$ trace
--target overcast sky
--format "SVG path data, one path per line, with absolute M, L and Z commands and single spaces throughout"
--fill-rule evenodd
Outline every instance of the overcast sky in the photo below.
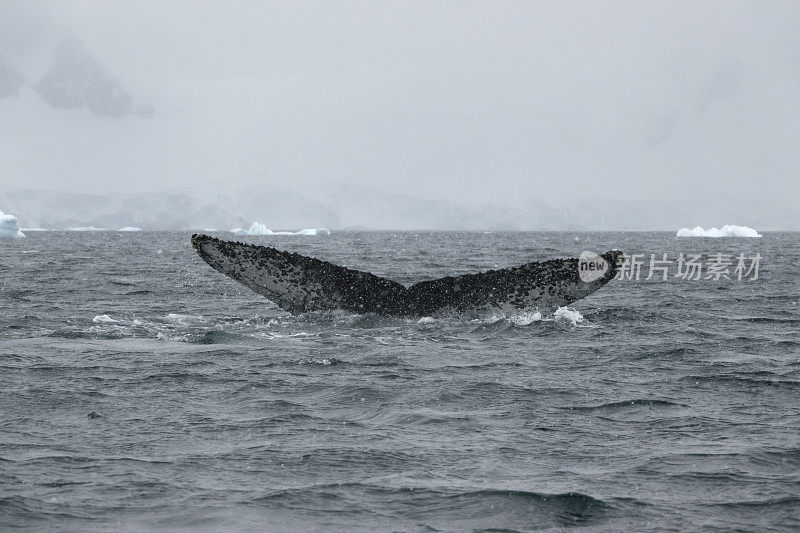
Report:
M 15 95 L 0 99 L 0 182 L 3 186 L 108 191 L 136 191 L 193 186 L 206 187 L 296 188 L 309 194 L 344 183 L 367 184 L 379 189 L 473 204 L 598 195 L 625 198 L 669 197 L 694 199 L 717 192 L 781 203 L 800 197 L 800 2 L 665 2 L 295 2 L 102 1 L 0 2 L 0 52 L 25 81 Z M 152 106 L 153 115 L 100 116 L 88 109 L 58 109 L 44 101 L 36 89 L 64 38 L 71 37 L 131 96 L 135 110 Z

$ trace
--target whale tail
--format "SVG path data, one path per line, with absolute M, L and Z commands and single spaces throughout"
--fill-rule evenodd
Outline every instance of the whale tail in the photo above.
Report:
M 426 316 L 448 310 L 460 312 L 481 309 L 495 308 L 507 311 L 535 307 L 559 307 L 583 298 L 600 288 L 613 278 L 623 256 L 622 252 L 612 251 L 598 256 L 608 263 L 606 270 L 594 280 L 583 281 L 579 275 L 579 259 L 557 259 L 541 262 L 532 262 L 516 267 L 420 282 L 408 287 L 394 281 L 313 258 L 268 247 L 233 241 L 225 241 L 202 234 L 193 234 L 191 242 L 201 258 L 218 271 L 238 281 L 293 314 L 310 311 L 341 309 L 352 312 L 400 316 Z

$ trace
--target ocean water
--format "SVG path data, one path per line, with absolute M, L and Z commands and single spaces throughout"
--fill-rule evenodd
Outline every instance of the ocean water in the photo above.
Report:
M 0 242 L 0 528 L 91 530 L 418 531 L 637 530 L 798 530 L 800 518 L 800 234 L 768 233 L 759 239 L 679 239 L 668 233 L 342 233 L 325 236 L 237 237 L 314 256 L 406 282 L 612 248 L 675 258 L 681 253 L 761 255 L 758 280 L 668 278 L 615 281 L 568 309 L 501 315 L 427 317 L 415 320 L 315 312 L 294 317 L 205 265 L 190 246 L 189 233 L 89 233 L 31 232 L 27 239 Z

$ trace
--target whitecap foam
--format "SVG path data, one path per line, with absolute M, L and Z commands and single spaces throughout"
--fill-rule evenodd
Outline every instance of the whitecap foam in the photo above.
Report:
M 542 321 L 542 316 L 541 312 L 537 311 L 533 311 L 531 312 L 527 312 L 519 315 L 515 315 L 508 318 L 510 322 L 516 325 L 520 326 L 524 326 L 529 325 L 534 322 Z
M 309 358 L 300 361 L 299 364 L 304 365 L 317 365 L 330 366 L 334 363 L 331 359 L 327 358 Z
M 276 339 L 304 338 L 314 336 L 314 334 L 302 331 L 301 332 L 289 334 L 283 334 L 267 332 L 259 332 L 254 335 L 255 336 L 266 338 L 271 340 Z
M 476 323 L 493 324 L 502 320 L 508 318 L 504 315 L 493 314 L 493 315 L 483 318 L 474 319 L 470 322 Z
M 168 313 L 164 318 L 165 321 L 171 324 L 181 326 L 186 326 L 199 324 L 204 322 L 203 317 L 198 316 L 174 313 Z
M 142 231 L 142 228 L 130 226 L 126 226 L 116 230 L 119 232 L 138 232 Z
M 518 326 L 527 326 L 536 322 L 554 322 L 564 326 L 572 327 L 582 323 L 581 327 L 592 327 L 582 314 L 574 308 L 564 306 L 557 309 L 551 314 L 548 313 L 544 314 L 538 310 L 534 310 L 526 311 L 511 315 L 502 314 L 493 314 L 483 318 L 473 319 L 469 322 L 490 325 L 498 322 L 505 321 Z
M 92 320 L 93 323 L 114 323 L 119 322 L 118 320 L 114 319 L 105 313 L 104 315 L 99 315 L 95 316 Z
M 751 238 L 763 236 L 754 229 L 746 226 L 725 225 L 720 228 L 713 227 L 707 230 L 699 226 L 692 229 L 686 228 L 681 228 L 676 234 L 677 237 L 708 237 L 713 238 L 736 237 L 746 237 Z
M 554 313 L 555 321 L 574 326 L 585 321 L 585 318 L 576 309 L 565 306 L 563 307 L 559 307 Z

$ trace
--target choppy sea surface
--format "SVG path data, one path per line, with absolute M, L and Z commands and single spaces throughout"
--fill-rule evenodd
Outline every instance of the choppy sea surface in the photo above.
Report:
M 204 264 L 189 245 L 190 233 L 31 232 L 27 239 L 0 242 L 0 527 L 81 530 L 423 531 L 632 530 L 798 530 L 800 516 L 800 233 L 768 233 L 759 239 L 676 238 L 668 233 L 343 233 L 326 236 L 237 237 L 317 257 L 405 282 L 615 248 L 646 255 L 641 280 L 617 280 L 561 312 L 528 310 L 515 315 L 449 316 L 411 320 L 330 312 L 292 316 Z M 645 280 L 650 253 L 676 258 L 681 253 L 762 255 L 758 279 L 685 279 Z

